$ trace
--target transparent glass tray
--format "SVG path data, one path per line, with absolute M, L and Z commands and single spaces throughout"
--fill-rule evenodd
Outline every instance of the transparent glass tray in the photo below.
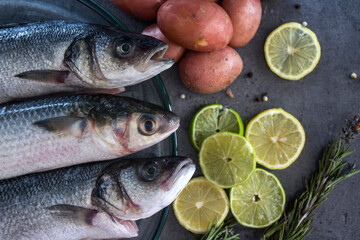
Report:
M 107 11 L 92 0 L 2 0 L 0 2 L 0 24 L 38 21 L 45 20 L 65 20 L 83 22 L 115 26 L 126 30 L 124 25 Z M 165 88 L 159 76 L 157 76 L 152 79 L 131 87 L 127 87 L 125 92 L 120 95 L 128 96 L 163 106 L 166 109 L 171 110 L 170 102 Z M 168 208 L 166 208 L 149 218 L 137 221 L 139 229 L 139 236 L 132 239 L 145 240 L 157 240 L 165 223 L 168 213 Z M 150 148 L 132 155 L 129 157 L 139 157 L 177 155 L 177 136 L 174 134 L 160 143 Z

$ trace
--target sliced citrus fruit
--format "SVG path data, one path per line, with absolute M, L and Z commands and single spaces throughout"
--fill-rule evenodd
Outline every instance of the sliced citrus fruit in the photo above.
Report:
M 316 66 L 320 58 L 321 52 L 320 45 L 315 34 L 309 29 L 298 23 L 293 22 L 289 22 L 278 27 L 267 37 L 264 48 L 266 61 L 271 70 L 280 77 L 289 80 L 299 80 L 312 71 Z
M 303 149 L 305 142 L 305 133 L 302 126 L 298 120 L 290 114 L 281 109 L 269 109 L 257 115 L 248 123 L 245 134 L 246 139 L 251 143 L 256 152 L 256 161 L 260 164 L 271 169 L 283 169 L 287 167 L 297 159 Z
M 277 178 L 272 174 L 262 169 L 256 169 L 254 173 L 247 182 L 231 189 L 230 194 L 230 207 L 233 214 L 239 223 L 247 227 L 258 228 L 263 228 L 269 226 L 280 218 L 284 210 L 285 202 L 285 193 L 281 184 Z
M 233 109 L 225 107 L 219 104 L 211 104 L 205 106 L 196 113 L 191 122 L 190 127 L 190 139 L 192 144 L 195 149 L 199 151 L 202 143 L 206 138 L 218 132 L 231 132 L 243 135 L 244 127 L 241 119 L 238 113 L 233 110 Z
M 255 152 L 250 143 L 243 137 L 237 134 L 225 132 L 215 134 L 205 139 L 200 150 L 199 157 L 200 166 L 205 177 L 212 183 L 223 188 L 230 188 L 240 184 L 247 180 L 255 170 L 256 164 L 255 158 L 256 160 Z
M 212 184 L 203 177 L 199 177 L 191 180 L 175 200 L 173 204 L 175 215 L 180 224 L 185 228 L 190 231 L 197 234 L 203 234 L 208 230 L 209 226 L 215 222 L 218 225 L 223 222 L 229 211 L 229 200 L 224 190 Z

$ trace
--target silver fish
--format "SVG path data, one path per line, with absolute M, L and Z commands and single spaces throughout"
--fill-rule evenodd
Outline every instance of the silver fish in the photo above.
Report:
M 171 203 L 183 189 L 191 178 L 195 170 L 195 166 L 190 159 L 182 157 L 162 157 L 164 158 L 118 160 L 110 162 L 104 162 L 87 164 L 14 178 L 0 181 L 0 239 L 14 239 L 19 240 L 26 239 L 49 240 L 110 239 L 136 237 L 138 231 L 135 220 L 149 217 Z
M 76 95 L 72 96 L 52 97 L 20 103 L 0 105 L 0 179 L 13 177 L 33 172 L 43 171 L 87 162 L 112 159 L 130 154 L 146 148 L 161 141 L 175 131 L 179 126 L 179 118 L 171 112 L 165 110 L 158 106 L 129 98 L 112 95 Z
M 73 91 L 85 88 L 110 89 L 133 85 L 150 78 L 171 67 L 175 61 L 162 58 L 169 45 L 154 38 L 135 33 L 125 32 L 115 28 L 89 24 L 60 21 L 42 22 L 11 25 L 0 27 L 0 103 L 16 99 L 48 94 L 56 92 Z

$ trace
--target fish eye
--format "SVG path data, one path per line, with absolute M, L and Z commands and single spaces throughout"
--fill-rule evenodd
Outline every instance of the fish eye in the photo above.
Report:
M 132 52 L 132 44 L 129 42 L 125 41 L 120 43 L 116 46 L 116 52 L 118 56 L 123 57 L 129 56 Z
M 149 136 L 153 134 L 157 131 L 157 124 L 158 126 L 156 119 L 153 117 L 148 115 L 144 115 L 140 118 L 139 125 L 139 132 L 145 135 Z
M 153 181 L 159 174 L 160 170 L 159 166 L 157 162 L 148 162 L 141 168 L 139 174 L 142 180 L 147 181 Z

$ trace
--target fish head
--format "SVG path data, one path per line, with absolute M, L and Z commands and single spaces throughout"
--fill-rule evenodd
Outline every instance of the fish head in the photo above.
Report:
M 178 195 L 182 191 L 193 175 L 195 170 L 195 164 L 193 164 L 191 159 L 184 157 L 163 157 L 159 158 L 139 159 L 118 161 L 108 166 L 101 174 L 96 183 L 92 193 L 92 203 L 114 217 L 125 220 L 136 220 L 149 217 L 170 204 Z
M 117 88 L 136 84 L 150 78 L 171 67 L 174 63 L 174 59 L 165 59 L 163 57 L 168 48 L 167 44 L 159 40 L 152 37 L 140 34 L 121 31 L 117 29 L 108 27 L 102 27 L 95 35 L 82 39 L 78 40 L 79 47 L 73 49 L 78 54 L 72 54 L 72 57 L 67 58 L 67 62 L 72 71 L 82 80 L 93 86 L 100 88 Z
M 92 136 L 95 143 L 108 153 L 112 153 L 117 156 L 122 156 L 136 152 L 149 147 L 161 141 L 178 129 L 181 120 L 175 114 L 156 105 L 125 97 L 109 96 L 104 95 L 105 100 L 92 111 Z

